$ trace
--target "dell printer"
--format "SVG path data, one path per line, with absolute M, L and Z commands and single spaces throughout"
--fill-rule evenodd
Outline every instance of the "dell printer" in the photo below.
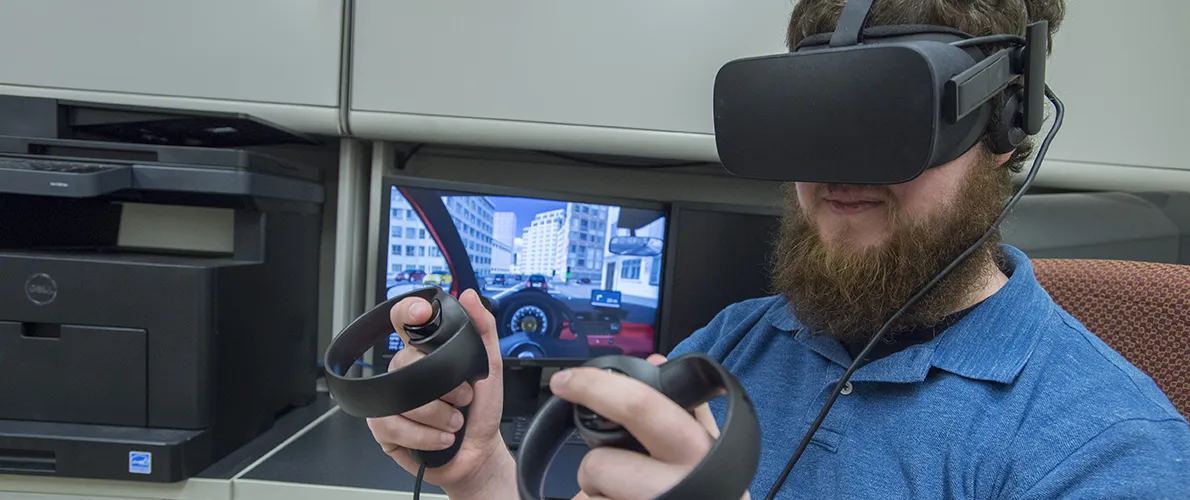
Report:
M 287 410 L 314 402 L 317 368 L 318 273 L 324 191 L 321 171 L 251 151 L 252 146 L 317 142 L 250 116 L 157 109 L 0 95 L 0 473 L 175 483 L 193 476 L 270 428 Z

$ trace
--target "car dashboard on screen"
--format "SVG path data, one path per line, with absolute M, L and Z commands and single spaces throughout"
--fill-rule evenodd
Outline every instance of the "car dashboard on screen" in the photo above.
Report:
M 531 361 L 573 362 L 611 353 L 643 357 L 654 353 L 667 220 L 662 210 L 541 198 L 498 196 L 424 187 L 390 186 L 384 286 L 388 298 L 425 286 L 439 286 L 455 295 L 470 287 L 488 299 L 496 322 L 503 357 Z M 404 347 L 397 336 L 385 346 L 392 353 Z

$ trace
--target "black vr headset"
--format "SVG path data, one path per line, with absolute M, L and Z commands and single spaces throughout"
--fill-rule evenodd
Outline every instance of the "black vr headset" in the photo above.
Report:
M 714 85 L 714 120 L 717 149 L 723 166 L 734 175 L 765 180 L 860 184 L 891 184 L 911 181 L 927 169 L 947 163 L 969 150 L 987 132 L 992 153 L 1010 153 L 1026 137 L 1042 130 L 1045 93 L 1045 65 L 1048 52 L 1048 22 L 1029 24 L 1024 38 L 1009 34 L 977 37 L 946 27 L 915 25 L 864 27 L 873 0 L 851 0 L 846 4 L 834 32 L 809 36 L 790 53 L 731 60 L 719 70 Z M 993 44 L 1009 46 L 985 57 L 981 47 Z

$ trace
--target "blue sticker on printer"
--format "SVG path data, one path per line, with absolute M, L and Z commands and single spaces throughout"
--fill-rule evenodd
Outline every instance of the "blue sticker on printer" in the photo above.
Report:
M 150 452 L 134 451 L 129 451 L 129 463 L 128 467 L 130 473 L 139 474 L 151 474 L 152 464 L 152 456 Z

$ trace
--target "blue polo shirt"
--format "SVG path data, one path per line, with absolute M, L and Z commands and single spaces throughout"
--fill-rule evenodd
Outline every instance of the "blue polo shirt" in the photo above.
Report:
M 1056 498 L 1190 499 L 1190 427 L 1154 382 L 1056 305 L 1037 282 L 1028 258 L 1016 248 L 1006 246 L 1008 284 L 939 336 L 858 368 L 780 491 L 778 499 L 877 498 L 1051 499 Z M 670 358 L 692 351 L 709 354 L 737 376 L 755 404 L 762 430 L 762 459 L 751 489 L 752 500 L 763 500 L 852 358 L 842 346 L 830 337 L 811 335 L 790 312 L 783 298 L 776 296 L 735 303 L 674 349 Z M 726 398 L 713 400 L 711 408 L 722 426 Z

